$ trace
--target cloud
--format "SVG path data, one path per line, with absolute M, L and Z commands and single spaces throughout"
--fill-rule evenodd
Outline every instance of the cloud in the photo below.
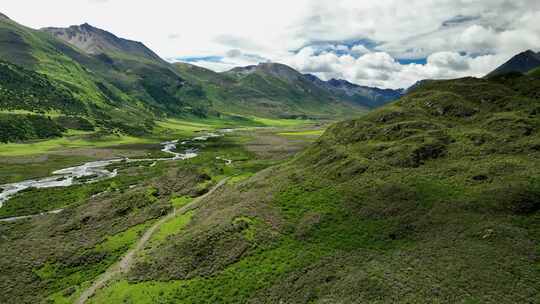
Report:
M 357 58 L 349 55 L 338 55 L 331 53 L 316 54 L 310 47 L 306 47 L 290 58 L 286 63 L 301 71 L 314 74 L 324 79 L 339 78 L 346 79 L 352 82 L 369 86 L 376 86 L 386 88 L 407 88 L 420 79 L 436 79 L 455 78 L 467 76 L 483 76 L 485 72 L 495 68 L 501 61 L 507 59 L 494 55 L 484 55 L 474 57 L 453 52 L 438 52 L 431 55 L 427 58 L 424 64 L 402 64 L 389 54 L 384 52 L 373 52 L 367 53 Z
M 191 56 L 168 58 L 169 61 L 174 62 L 184 62 L 193 64 L 220 72 L 228 70 L 238 66 L 243 66 L 257 64 L 261 62 L 268 62 L 269 60 L 261 56 L 255 54 L 245 53 L 238 49 L 232 49 L 220 55 L 202 56 Z
M 256 43 L 251 40 L 241 37 L 233 35 L 227 35 L 229 34 L 225 35 L 220 35 L 215 38 L 216 42 L 225 46 L 230 47 L 237 49 L 252 50 L 259 50 L 260 52 L 261 47 L 262 46 Z
M 480 19 L 480 16 L 472 16 L 456 15 L 447 20 L 443 21 L 442 26 L 443 27 L 449 27 L 458 26 L 464 23 L 469 23 L 476 20 Z
M 258 55 L 254 54 L 245 53 L 239 49 L 231 49 L 225 53 L 225 58 L 233 59 L 242 60 L 253 63 L 267 62 L 269 61 L 268 59 Z
M 439 52 L 433 54 L 427 58 L 427 65 L 430 65 L 440 69 L 451 71 L 464 71 L 469 69 L 469 65 L 468 58 L 457 53 L 449 52 Z
M 162 57 L 185 60 L 219 71 L 242 65 L 254 64 L 270 60 L 289 64 L 303 72 L 314 73 L 323 77 L 336 77 L 363 84 L 390 87 L 403 87 L 425 78 L 446 78 L 472 75 L 481 76 L 519 52 L 529 49 L 540 50 L 540 0 L 410 0 L 406 2 L 398 0 L 361 1 L 355 0 L 294 0 L 255 1 L 251 0 L 217 1 L 206 0 L 190 1 L 129 1 L 129 14 L 125 14 L 127 0 L 74 0 L 58 0 L 54 1 L 2 0 L 2 10 L 17 22 L 37 28 L 48 26 L 64 26 L 88 22 L 122 37 L 143 42 Z M 27 9 L 30 4 L 34 10 Z

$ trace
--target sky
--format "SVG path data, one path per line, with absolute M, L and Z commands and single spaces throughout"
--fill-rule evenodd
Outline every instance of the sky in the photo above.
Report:
M 206 0 L 143 0 L 2 0 L 0 11 L 21 24 L 35 28 L 50 26 L 62 27 L 86 22 L 122 37 L 142 42 L 166 60 L 188 62 L 221 72 L 236 67 L 272 61 L 287 64 L 304 73 L 312 73 L 323 79 L 340 78 L 362 85 L 390 88 L 405 88 L 422 79 L 439 79 L 469 76 L 483 76 L 516 54 L 529 49 L 540 52 L 540 0 L 379 0 L 375 1 L 357 0 L 230 0 L 226 1 Z

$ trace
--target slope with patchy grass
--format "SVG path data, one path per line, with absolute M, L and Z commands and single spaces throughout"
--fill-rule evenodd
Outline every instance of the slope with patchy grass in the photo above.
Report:
M 213 303 L 400 303 L 423 302 L 458 303 L 534 303 L 539 301 L 540 255 L 538 244 L 540 237 L 540 170 L 538 98 L 535 94 L 540 86 L 539 81 L 515 74 L 490 80 L 469 78 L 427 82 L 399 101 L 362 118 L 343 122 L 330 127 L 320 139 L 292 162 L 268 169 L 246 180 L 230 185 L 228 189 L 197 212 L 184 232 L 169 237 L 169 241 L 149 251 L 126 277 L 98 293 L 92 303 L 132 301 L 137 303 L 168 302 Z

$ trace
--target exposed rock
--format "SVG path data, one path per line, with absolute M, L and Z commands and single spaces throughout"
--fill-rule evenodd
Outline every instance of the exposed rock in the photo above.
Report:
M 108 52 L 122 52 L 134 56 L 143 57 L 154 60 L 161 60 L 160 57 L 140 42 L 120 38 L 111 33 L 92 26 L 85 22 L 84 24 L 76 26 L 71 26 L 67 28 L 56 28 L 52 27 L 44 28 L 42 30 L 50 33 L 56 37 L 80 49 L 89 54 L 96 55 Z

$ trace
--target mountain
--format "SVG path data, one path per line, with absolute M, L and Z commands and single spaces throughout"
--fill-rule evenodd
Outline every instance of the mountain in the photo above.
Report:
M 142 121 L 152 116 L 152 112 L 142 106 L 135 106 L 135 102 L 124 97 L 113 100 L 105 93 L 114 93 L 121 97 L 120 89 L 115 89 L 93 71 L 100 67 L 98 59 L 82 53 L 47 33 L 26 27 L 6 18 L 0 18 L 0 59 L 3 63 L 2 68 L 4 74 L 0 78 L 0 109 L 6 115 L 16 115 L 9 119 L 9 126 L 16 126 L 16 121 L 25 121 L 48 122 L 23 116 L 16 111 L 26 111 L 35 115 L 54 114 L 74 115 L 81 119 L 90 120 L 92 124 L 101 126 L 103 130 L 140 134 L 145 132 Z M 19 139 L 34 138 L 34 134 L 43 134 L 30 131 L 39 125 L 34 124 L 30 127 L 17 132 Z M 28 136 L 24 136 L 24 130 L 28 131 Z
M 116 53 L 124 55 L 130 55 L 139 58 L 147 58 L 151 60 L 161 61 L 160 57 L 140 42 L 120 38 L 106 31 L 94 27 L 87 23 L 77 26 L 71 26 L 67 28 L 58 28 L 50 27 L 41 29 L 50 33 L 57 38 L 62 40 L 74 46 L 88 54 L 95 55 L 105 53 Z
M 362 86 L 340 79 L 332 79 L 328 81 L 323 81 L 314 75 L 306 74 L 305 76 L 317 85 L 344 99 L 349 100 L 363 106 L 370 108 L 375 108 L 398 99 L 403 95 L 404 91 L 403 89 L 394 90 L 392 89 L 383 89 L 372 87 Z
M 163 60 L 156 54 L 140 42 L 133 41 L 120 38 L 108 32 L 94 27 L 86 23 L 81 25 L 67 28 L 45 28 L 41 30 L 49 34 L 80 51 L 92 59 L 79 57 L 80 63 L 104 80 L 102 85 L 106 94 L 110 100 L 120 99 L 119 95 L 125 94 L 134 103 L 143 102 L 146 107 L 150 107 L 153 114 L 160 116 L 167 115 L 187 115 L 192 114 L 200 116 L 206 116 L 210 109 L 210 105 L 206 97 L 197 85 L 186 81 L 177 72 L 173 66 Z M 119 89 L 119 94 L 113 93 Z
M 231 108 L 240 113 L 247 113 L 251 107 L 255 106 L 261 112 L 280 117 L 330 117 L 334 115 L 356 115 L 359 109 L 365 111 L 371 108 L 393 101 L 401 96 L 401 90 L 388 90 L 359 86 L 343 80 L 333 80 L 326 82 L 313 75 L 301 73 L 286 65 L 278 63 L 264 63 L 243 67 L 237 67 L 222 73 L 218 73 L 199 67 L 183 63 L 175 63 L 176 68 L 183 77 L 201 85 L 213 101 L 213 105 L 224 111 Z
M 102 53 L 96 54 L 87 53 L 75 46 L 58 39 L 46 31 L 34 30 L 7 19 L 0 19 L 0 59 L 47 77 L 51 85 L 61 90 L 68 90 L 73 97 L 83 103 L 84 113 L 80 115 L 89 119 L 95 124 L 107 129 L 114 129 L 133 134 L 141 134 L 148 130 L 145 121 L 153 120 L 157 116 L 169 113 L 193 113 L 195 109 L 183 95 L 189 95 L 191 87 L 184 82 L 167 63 L 140 52 L 122 53 L 115 49 L 111 50 L 102 48 Z M 102 41 L 111 36 L 105 32 L 96 30 L 96 35 L 100 34 L 105 37 L 96 41 Z M 28 106 L 22 104 L 16 109 L 12 106 L 9 110 L 27 110 Z M 48 109 L 35 109 L 34 113 L 45 112 Z M 67 112 L 60 109 L 54 109 L 61 112 Z
M 234 68 L 229 71 L 225 72 L 225 74 L 233 76 L 242 78 L 251 75 L 256 74 L 272 76 L 281 80 L 292 83 L 303 80 L 303 75 L 294 69 L 286 65 L 278 63 L 261 63 L 257 65 L 248 66 L 244 67 L 238 67 Z
M 244 67 L 238 67 L 222 73 L 218 73 L 202 68 L 193 66 L 183 63 L 175 63 L 176 69 L 183 77 L 199 84 L 212 102 L 213 106 L 219 111 L 226 112 L 232 112 L 247 115 L 255 112 L 259 115 L 264 115 L 283 118 L 324 118 L 328 119 L 332 117 L 357 115 L 366 110 L 366 108 L 334 95 L 329 91 L 315 85 L 303 75 L 289 66 L 277 63 L 263 63 L 256 65 Z
M 382 89 L 357 85 L 344 80 L 332 79 L 328 81 L 323 81 L 316 76 L 311 74 L 301 74 L 297 71 L 283 64 L 271 63 L 263 63 L 258 65 L 245 67 L 235 68 L 227 72 L 228 75 L 245 76 L 253 74 L 271 75 L 284 81 L 292 83 L 304 83 L 303 86 L 309 91 L 323 91 L 327 95 L 332 95 L 335 99 L 345 100 L 364 107 L 370 108 L 374 108 L 395 100 L 403 95 L 403 90 Z M 306 83 L 310 82 L 321 90 L 316 90 Z
M 3 16 L 0 20 L 0 60 L 39 74 L 49 80 L 49 84 L 61 91 L 67 90 L 85 109 L 77 115 L 104 129 L 135 135 L 151 131 L 153 121 L 172 116 L 185 116 L 202 117 L 227 115 L 260 116 L 291 118 L 303 117 L 331 119 L 362 113 L 366 108 L 334 96 L 329 92 L 315 86 L 294 69 L 280 65 L 259 65 L 257 73 L 241 72 L 217 73 L 192 66 L 168 63 L 140 42 L 124 39 L 104 30 L 85 24 L 63 28 L 45 28 L 35 31 Z M 32 111 L 42 116 L 52 109 L 40 109 L 37 102 Z M 21 104 L 18 108 L 12 106 L 8 111 L 27 110 L 30 106 Z M 54 109 L 63 113 L 69 110 Z
M 518 54 L 513 57 L 505 63 L 493 71 L 488 74 L 487 77 L 490 77 L 512 72 L 526 73 L 531 70 L 540 66 L 540 53 L 536 53 L 531 50 L 526 51 Z

